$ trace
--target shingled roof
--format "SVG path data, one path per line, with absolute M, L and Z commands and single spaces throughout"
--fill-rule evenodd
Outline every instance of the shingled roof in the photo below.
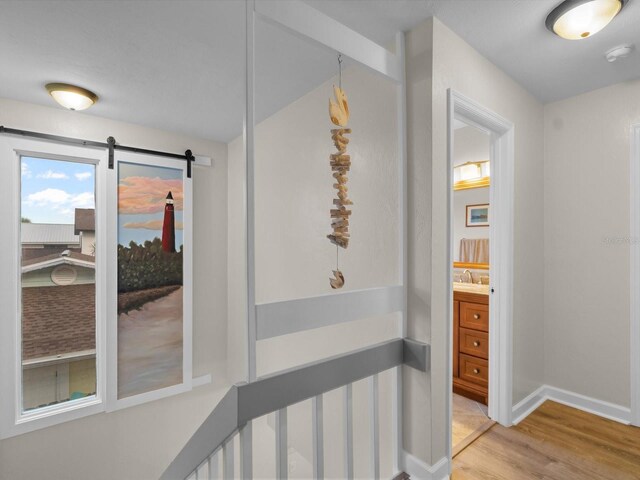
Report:
M 22 360 L 30 360 L 36 358 L 48 357 L 95 349 L 95 284 L 83 284 L 79 285 L 22 288 Z
M 24 273 L 63 264 L 67 264 L 77 266 L 88 268 L 95 268 L 95 257 L 90 255 L 83 254 L 75 252 L 65 251 L 66 252 L 52 254 L 40 257 L 23 260 L 22 265 L 22 273 Z

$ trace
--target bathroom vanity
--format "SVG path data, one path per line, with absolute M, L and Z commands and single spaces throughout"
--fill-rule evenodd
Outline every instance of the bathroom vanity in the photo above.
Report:
M 453 392 L 488 405 L 488 384 L 489 376 L 488 368 L 489 306 L 489 285 L 460 284 L 454 283 L 453 300 Z

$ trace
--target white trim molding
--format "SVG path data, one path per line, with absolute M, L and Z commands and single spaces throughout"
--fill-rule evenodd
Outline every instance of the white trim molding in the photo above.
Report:
M 398 56 L 364 36 L 301 1 L 283 2 L 275 0 L 261 0 L 255 3 L 255 12 L 264 20 L 281 27 L 295 34 L 304 39 L 311 39 L 332 52 L 339 52 L 378 73 L 399 83 L 403 81 L 403 62 Z
M 97 247 L 95 260 L 96 282 L 101 283 L 106 271 L 104 246 L 106 246 L 104 216 L 99 213 L 100 206 L 106 203 L 105 179 L 107 166 L 106 150 L 82 146 L 62 144 L 45 140 L 8 136 L 0 138 L 0 159 L 3 165 L 0 181 L 0 189 L 5 197 L 5 207 L 8 221 L 0 241 L 0 263 L 4 268 L 4 275 L 0 277 L 0 300 L 5 316 L 0 324 L 0 420 L 0 440 L 104 411 L 105 389 L 105 298 L 103 289 L 96 289 L 96 395 L 24 412 L 22 408 L 22 373 L 23 365 L 20 352 L 21 338 L 21 312 L 20 289 L 22 268 L 20 264 L 20 195 L 21 181 L 20 160 L 22 156 L 75 162 L 95 165 L 95 195 L 97 211 L 96 221 Z
M 517 425 L 532 413 L 547 400 L 545 389 L 547 387 L 543 385 L 537 389 L 513 407 L 512 420 L 512 425 Z
M 631 125 L 630 136 L 630 143 L 631 147 L 630 158 L 630 242 L 630 364 L 631 416 L 630 420 L 633 425 L 640 426 L 640 123 Z
M 402 452 L 402 465 L 403 471 L 409 475 L 411 479 L 420 480 L 449 480 L 450 461 L 447 457 L 443 457 L 433 465 L 430 465 L 404 450 Z
M 262 340 L 274 337 L 351 321 L 402 311 L 404 304 L 404 289 L 401 285 L 335 293 L 291 300 L 256 305 L 257 340 Z M 332 312 L 329 317 L 327 311 Z
M 490 156 L 492 179 L 490 187 L 490 200 L 492 211 L 492 219 L 490 227 L 490 265 L 491 293 L 489 299 L 489 417 L 507 427 L 511 426 L 513 409 L 512 397 L 513 369 L 512 334 L 513 316 L 514 184 L 514 141 L 515 129 L 514 124 L 454 90 L 448 89 L 448 172 L 452 171 L 453 155 L 454 124 L 456 120 L 476 127 L 490 134 L 491 140 Z M 448 446 L 451 444 L 451 415 L 452 367 L 451 356 L 452 334 L 452 305 L 453 299 L 451 271 L 449 267 L 449 286 L 447 334 L 449 385 L 447 391 L 449 410 Z M 452 266 L 451 214 L 453 202 L 451 177 L 449 172 L 448 206 L 448 240 L 447 264 Z
M 518 424 L 547 400 L 549 400 L 590 413 L 594 415 L 618 422 L 627 425 L 631 424 L 631 411 L 629 408 L 555 387 L 547 385 L 543 385 L 516 405 L 513 409 L 514 424 Z

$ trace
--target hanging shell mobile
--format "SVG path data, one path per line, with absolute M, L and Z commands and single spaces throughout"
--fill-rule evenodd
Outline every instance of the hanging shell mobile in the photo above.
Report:
M 333 186 L 337 191 L 337 198 L 333 199 L 334 208 L 330 210 L 332 233 L 326 237 L 339 248 L 347 249 L 349 242 L 349 218 L 352 212 L 346 207 L 354 203 L 348 198 L 347 175 L 351 165 L 350 155 L 346 154 L 347 147 L 349 140 L 345 135 L 351 133 L 351 128 L 346 128 L 349 118 L 349 109 L 346 95 L 341 88 L 334 86 L 335 103 L 331 98 L 329 102 L 329 111 L 331 122 L 341 128 L 331 129 L 332 138 L 337 152 L 330 155 L 330 164 L 335 182 Z M 337 266 L 333 272 L 334 278 L 330 278 L 331 288 L 338 289 L 344 285 L 344 276 Z

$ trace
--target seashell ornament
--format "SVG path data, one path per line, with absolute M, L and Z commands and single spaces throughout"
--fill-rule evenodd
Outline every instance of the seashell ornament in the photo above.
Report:
M 334 278 L 330 278 L 330 284 L 333 289 L 340 289 L 344 284 L 344 276 L 340 270 L 333 270 L 333 272 Z

